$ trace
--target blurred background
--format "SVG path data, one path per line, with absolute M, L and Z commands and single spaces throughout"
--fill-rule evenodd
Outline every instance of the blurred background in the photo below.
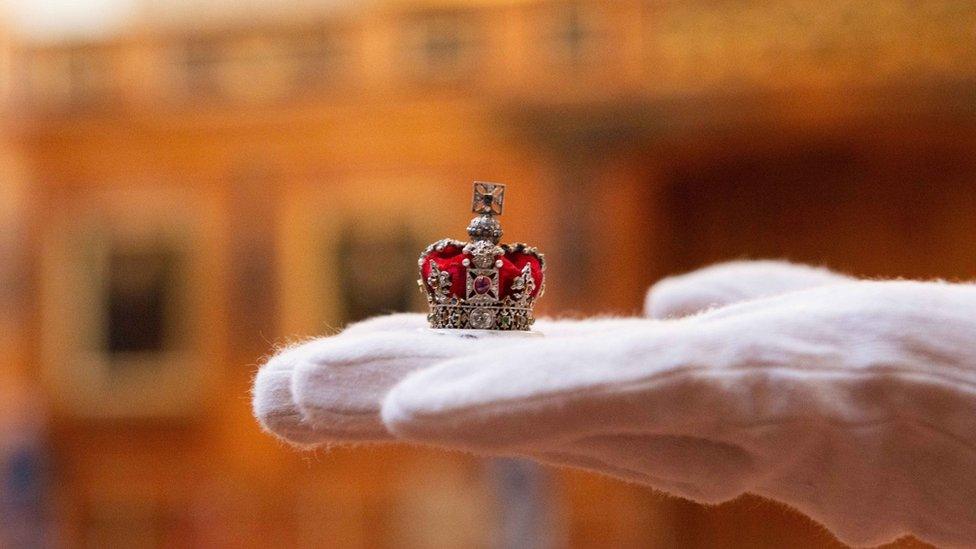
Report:
M 548 292 L 538 307 L 546 314 L 638 313 L 645 288 L 664 275 L 731 258 L 783 258 L 820 264 L 858 275 L 972 279 L 976 270 L 976 5 L 967 0 L 404 0 L 372 1 L 6 0 L 0 22 L 0 547 L 838 547 L 826 531 L 790 509 L 750 496 L 711 509 L 588 473 L 394 446 L 297 453 L 262 433 L 250 414 L 249 385 L 258 363 L 276 344 L 333 330 L 370 314 L 424 308 L 414 282 L 415 256 L 429 241 L 464 234 L 473 179 L 507 182 L 506 237 L 539 245 L 550 261 Z

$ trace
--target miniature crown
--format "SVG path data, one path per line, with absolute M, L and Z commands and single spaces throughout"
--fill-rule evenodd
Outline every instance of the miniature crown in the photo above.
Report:
M 545 265 L 543 254 L 524 244 L 498 244 L 503 232 L 495 216 L 501 215 L 503 209 L 505 186 L 497 183 L 475 182 L 472 210 L 477 215 L 470 223 L 467 229 L 471 242 L 444 239 L 430 245 L 420 256 L 418 263 L 420 274 L 419 284 L 426 294 L 430 309 L 428 319 L 432 328 L 450 329 L 529 330 L 534 321 L 532 309 L 537 298 L 543 294 Z

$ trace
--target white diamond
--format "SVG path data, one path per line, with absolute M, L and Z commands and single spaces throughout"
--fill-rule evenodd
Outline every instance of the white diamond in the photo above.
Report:
M 476 329 L 489 329 L 493 323 L 493 312 L 489 309 L 480 308 L 472 311 L 469 316 L 469 321 L 472 327 Z

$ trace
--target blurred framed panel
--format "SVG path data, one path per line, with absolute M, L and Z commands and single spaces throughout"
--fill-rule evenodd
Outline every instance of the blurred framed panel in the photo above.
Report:
M 57 407 L 67 415 L 87 417 L 132 418 L 186 417 L 199 409 L 205 373 L 203 343 L 208 337 L 205 311 L 212 311 L 206 261 L 208 244 L 203 230 L 204 216 L 198 201 L 177 192 L 143 189 L 91 195 L 82 200 L 71 200 L 45 233 L 40 273 L 41 295 L 41 341 L 44 376 Z
M 29 287 L 26 275 L 29 252 L 25 227 L 27 210 L 27 187 L 25 179 L 14 157 L 1 149 L 4 142 L 0 141 L 0 204 L 0 361 L 8 365 L 19 363 L 22 360 L 19 349 L 23 331 Z M 0 378 L 5 380 L 3 376 L 6 372 L 1 372 Z
M 321 259 L 324 263 L 323 271 L 334 270 L 337 280 L 330 282 L 323 280 L 325 284 L 337 284 L 339 293 L 338 304 L 342 323 L 353 322 L 384 313 L 415 310 L 422 301 L 415 282 L 417 275 L 411 267 L 416 261 L 418 254 L 426 245 L 420 237 L 418 228 L 411 226 L 406 218 L 387 223 L 350 223 L 336 232 L 319 236 L 325 238 Z M 377 258 L 383 266 L 377 267 Z
M 401 53 L 401 59 L 397 65 L 408 77 L 443 80 L 455 79 L 474 71 L 482 61 L 486 50 L 484 22 L 474 11 L 454 8 L 419 10 L 404 18 L 400 25 L 398 49 Z
M 321 334 L 370 316 L 399 311 L 422 311 L 427 307 L 417 285 L 416 259 L 427 244 L 450 235 L 461 238 L 469 216 L 468 187 L 451 185 L 443 176 L 348 176 L 343 180 L 327 185 L 295 185 L 285 200 L 280 233 L 282 328 L 284 334 Z M 432 200 L 440 204 L 436 211 L 431 209 Z

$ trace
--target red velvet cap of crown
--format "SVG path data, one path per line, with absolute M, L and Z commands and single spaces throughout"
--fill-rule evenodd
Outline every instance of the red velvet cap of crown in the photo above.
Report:
M 503 299 L 509 295 L 513 280 L 520 275 L 526 264 L 530 265 L 531 272 L 536 284 L 535 288 L 530 295 L 534 299 L 541 290 L 544 276 L 540 259 L 536 254 L 524 250 L 524 246 L 512 245 L 501 245 L 505 252 L 501 257 L 502 265 L 499 269 L 499 298 Z M 461 300 L 465 298 L 467 269 L 462 263 L 463 259 L 471 257 L 463 252 L 463 245 L 447 244 L 440 250 L 433 250 L 424 257 L 421 269 L 422 278 L 428 291 L 432 290 L 426 280 L 430 273 L 430 261 L 434 261 L 440 270 L 450 273 L 451 279 L 450 292 Z

